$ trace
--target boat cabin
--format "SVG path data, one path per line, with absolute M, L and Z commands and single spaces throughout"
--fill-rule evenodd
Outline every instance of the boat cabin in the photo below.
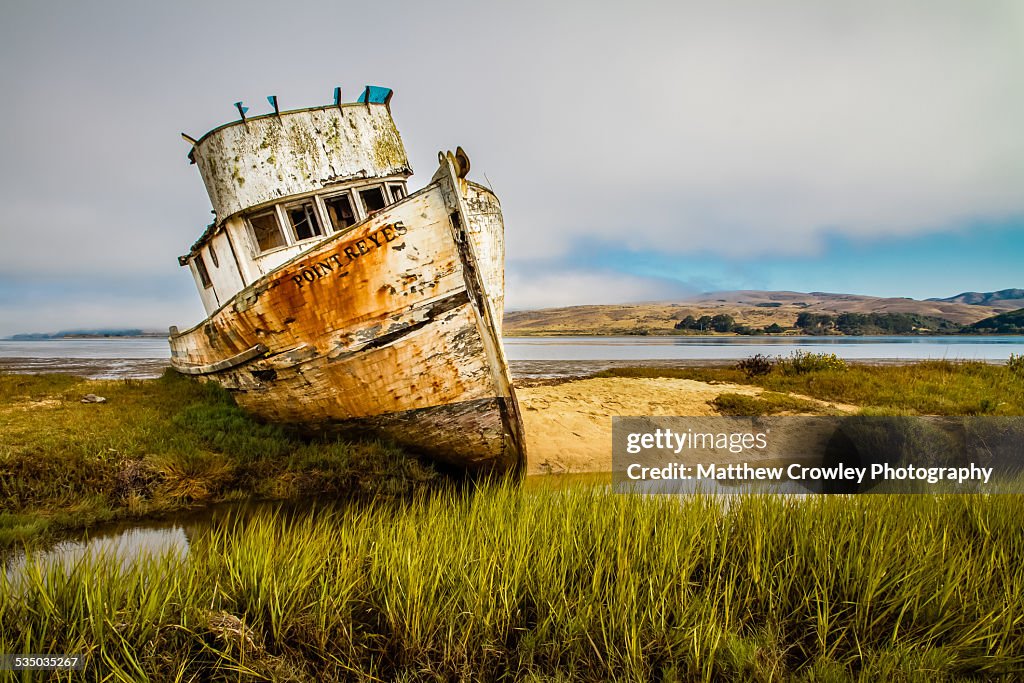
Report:
M 341 104 L 340 88 L 335 90 L 335 105 L 273 113 L 247 118 L 239 102 L 240 120 L 214 129 L 195 142 L 188 157 L 197 165 L 212 202 L 215 219 L 178 263 L 190 268 L 208 316 L 257 279 L 329 236 L 346 230 L 408 194 L 407 179 L 412 173 L 405 150 L 390 111 L 391 90 L 368 85 L 355 103 Z M 277 98 L 268 98 L 275 108 Z

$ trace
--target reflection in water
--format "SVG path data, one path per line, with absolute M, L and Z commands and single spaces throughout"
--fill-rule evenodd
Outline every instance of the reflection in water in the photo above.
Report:
M 30 585 L 37 570 L 44 580 L 55 575 L 69 577 L 79 564 L 100 557 L 117 560 L 122 570 L 148 558 L 165 557 L 183 562 L 188 553 L 189 538 L 184 527 L 175 525 L 157 528 L 137 527 L 106 535 L 95 536 L 82 541 L 63 541 L 44 551 L 31 552 L 31 560 L 22 552 L 8 559 L 5 568 L 6 582 L 12 593 L 17 594 Z
M 656 494 L 724 496 L 726 506 L 733 495 L 744 494 L 803 496 L 821 492 L 820 486 L 816 487 L 814 482 L 801 481 L 785 478 L 779 481 L 744 482 L 706 478 L 694 478 L 685 480 L 670 480 L 619 482 L 615 484 L 614 491 L 621 494 L 628 493 L 647 495 Z
M 47 575 L 55 569 L 66 577 L 70 575 L 78 563 L 102 556 L 116 558 L 123 569 L 150 559 L 165 556 L 182 561 L 187 557 L 191 542 L 210 529 L 226 525 L 243 528 L 252 517 L 261 514 L 276 514 L 280 520 L 292 519 L 298 516 L 312 514 L 317 511 L 358 506 L 357 501 L 344 501 L 334 498 L 310 498 L 298 501 L 244 501 L 220 504 L 200 509 L 180 513 L 170 520 L 121 521 L 89 532 L 82 537 L 64 540 L 45 550 L 30 551 L 32 562 L 20 551 L 4 560 L 4 572 L 12 591 L 16 591 L 33 577 L 26 572 L 37 567 Z
M 67 577 L 78 563 L 98 556 L 115 557 L 123 569 L 139 562 L 165 555 L 182 560 L 186 557 L 191 542 L 201 533 L 212 526 L 231 519 L 243 519 L 259 510 L 279 509 L 282 505 L 270 503 L 254 503 L 246 501 L 212 506 L 204 509 L 183 512 L 168 520 L 122 521 L 99 527 L 84 534 L 80 537 L 63 540 L 47 549 L 30 552 L 34 564 L 45 571 L 59 567 Z M 29 578 L 25 574 L 28 561 L 24 552 L 19 552 L 6 559 L 4 569 L 7 578 L 14 588 Z

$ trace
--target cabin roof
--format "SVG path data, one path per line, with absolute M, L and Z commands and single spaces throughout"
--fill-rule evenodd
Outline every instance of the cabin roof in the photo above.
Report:
M 197 240 L 191 246 L 188 253 L 178 257 L 179 266 L 186 266 L 190 258 L 197 253 L 212 235 L 216 233 L 218 225 L 216 221 L 209 224 Z
M 359 99 L 355 102 L 329 104 L 271 112 L 242 118 L 219 125 L 204 134 L 193 143 L 192 150 L 212 135 L 227 128 L 243 125 L 248 122 L 277 117 L 291 114 L 336 108 L 355 107 L 360 105 L 375 104 L 389 105 L 394 90 L 380 86 L 366 85 L 361 92 Z

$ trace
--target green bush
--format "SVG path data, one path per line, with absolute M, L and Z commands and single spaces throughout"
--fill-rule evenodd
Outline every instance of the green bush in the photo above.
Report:
M 1007 364 L 1007 368 L 1014 374 L 1024 379 L 1024 354 L 1010 354 Z
M 810 353 L 797 350 L 788 357 L 784 358 L 780 357 L 777 365 L 786 374 L 805 374 L 813 372 L 830 371 L 843 371 L 847 369 L 847 365 L 844 360 L 833 354 Z

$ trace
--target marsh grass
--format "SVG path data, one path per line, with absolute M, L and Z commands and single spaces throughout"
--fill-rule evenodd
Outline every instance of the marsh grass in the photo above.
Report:
M 691 379 L 708 382 L 752 384 L 773 392 L 800 394 L 821 400 L 859 405 L 869 414 L 944 415 L 1024 415 L 1024 375 L 1012 368 L 975 361 L 927 361 L 910 364 L 877 366 L 849 365 L 844 368 L 822 368 L 799 372 L 787 372 L 784 363 L 764 374 L 749 375 L 739 368 L 617 368 L 596 373 L 600 377 L 667 377 Z
M 0 600 L 0 652 L 87 652 L 89 680 L 661 680 L 837 681 L 1010 679 L 1024 671 L 1024 506 L 1021 496 L 728 497 L 644 497 L 617 495 L 595 486 L 525 490 L 501 484 L 476 491 L 293 517 L 261 515 L 239 524 L 227 523 L 195 538 L 186 560 L 167 555 L 128 567 L 102 558 L 85 559 L 66 574 L 33 564 L 15 599 Z
M 392 493 L 410 492 L 414 484 L 434 478 L 432 470 L 394 447 L 375 442 L 356 443 L 327 439 L 305 439 L 278 426 L 257 422 L 238 407 L 229 394 L 212 384 L 199 384 L 170 371 L 158 380 L 92 381 L 65 375 L 0 375 L 0 548 L 112 519 L 160 514 L 174 509 L 242 497 L 281 498 L 299 495 L 371 493 L 382 489 Z M 108 398 L 103 404 L 82 404 L 79 399 L 88 392 Z
M 1010 354 L 1006 365 L 1007 369 L 1022 379 L 1024 379 L 1024 354 Z
M 721 414 L 736 416 L 792 414 L 814 414 L 826 412 L 820 405 L 808 400 L 777 392 L 765 391 L 757 396 L 753 396 L 728 392 L 721 393 L 710 402 Z

